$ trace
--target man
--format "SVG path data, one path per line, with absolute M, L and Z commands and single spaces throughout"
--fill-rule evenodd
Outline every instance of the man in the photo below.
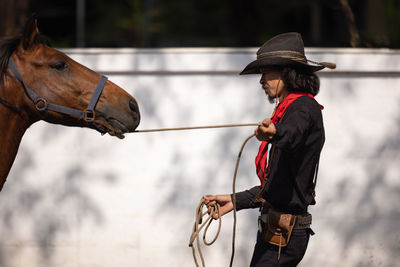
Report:
M 314 197 L 315 182 L 319 159 L 324 142 L 324 130 L 321 110 L 322 108 L 313 97 L 319 92 L 319 79 L 314 73 L 326 67 L 334 68 L 334 64 L 314 62 L 305 58 L 303 41 L 299 33 L 285 33 L 274 37 L 265 43 L 257 52 L 257 59 L 246 66 L 240 74 L 261 74 L 260 84 L 271 102 L 277 101 L 272 117 L 265 119 L 255 131 L 256 138 L 262 142 L 256 160 L 256 170 L 261 184 L 250 189 L 236 194 L 236 210 L 251 208 L 260 208 L 259 228 L 257 239 L 250 266 L 296 266 L 304 256 L 310 236 L 313 232 L 310 227 L 311 223 L 311 215 L 307 211 L 308 206 L 315 204 Z M 221 216 L 233 210 L 232 195 L 203 196 L 209 209 L 217 203 L 221 205 Z

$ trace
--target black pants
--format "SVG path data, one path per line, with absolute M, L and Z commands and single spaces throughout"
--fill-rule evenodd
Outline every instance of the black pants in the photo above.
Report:
M 310 229 L 294 229 L 291 236 L 290 240 L 287 246 L 281 248 L 281 253 L 278 261 L 278 257 L 279 247 L 268 243 L 263 241 L 260 232 L 257 236 L 257 241 L 255 247 L 250 265 L 250 267 L 279 267 L 283 266 L 288 267 L 292 267 L 297 266 L 302 259 L 306 251 L 310 235 L 313 231 Z

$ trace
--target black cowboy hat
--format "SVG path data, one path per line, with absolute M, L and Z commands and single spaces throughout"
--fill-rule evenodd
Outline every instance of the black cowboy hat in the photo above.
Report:
M 315 72 L 327 67 L 332 69 L 336 67 L 336 65 L 332 63 L 322 62 L 315 62 L 307 59 L 305 55 L 303 41 L 301 35 L 295 32 L 290 32 L 277 35 L 266 42 L 261 47 L 257 52 L 257 59 L 247 65 L 240 75 L 249 74 L 260 74 L 263 67 L 291 67 L 309 72 Z

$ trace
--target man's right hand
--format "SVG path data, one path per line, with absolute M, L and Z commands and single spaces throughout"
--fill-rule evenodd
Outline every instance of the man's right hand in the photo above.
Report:
M 270 118 L 265 118 L 262 123 L 255 131 L 256 138 L 260 141 L 268 141 L 274 137 L 276 133 L 276 128 L 274 122 L 273 124 Z
M 221 215 L 221 216 L 233 210 L 233 203 L 230 194 L 226 194 L 224 195 L 209 195 L 203 196 L 203 197 L 208 208 L 208 213 L 210 213 L 212 207 L 215 207 L 216 202 L 220 205 L 221 211 L 220 209 Z M 218 219 L 218 214 L 214 214 L 214 219 Z

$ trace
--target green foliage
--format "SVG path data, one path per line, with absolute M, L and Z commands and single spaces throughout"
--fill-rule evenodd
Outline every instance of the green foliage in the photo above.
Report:
M 349 35 L 347 25 L 338 0 L 331 1 L 317 0 L 300 1 L 296 0 L 193 0 L 118 0 L 114 1 L 104 0 L 86 0 L 86 22 L 85 33 L 86 47 L 201 47 L 205 46 L 220 47 L 252 47 L 259 46 L 272 36 L 282 32 L 295 31 L 302 33 L 306 46 L 349 46 Z M 349 0 L 360 34 L 362 46 L 400 48 L 399 24 L 400 20 L 400 0 Z M 40 30 L 51 38 L 56 47 L 73 47 L 76 43 L 76 1 L 66 0 L 30 0 L 30 11 L 38 14 Z M 377 5 L 382 9 L 371 10 Z M 371 20 L 378 23 L 375 27 Z

